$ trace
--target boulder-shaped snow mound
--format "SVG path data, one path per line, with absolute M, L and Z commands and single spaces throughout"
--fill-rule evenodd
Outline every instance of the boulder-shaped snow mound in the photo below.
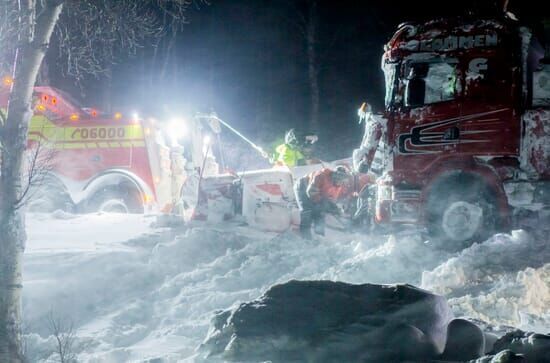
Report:
M 515 330 L 507 333 L 496 341 L 493 346 L 492 351 L 487 355 L 470 363 L 545 363 L 550 362 L 550 334 L 541 334 L 530 332 L 526 332 L 519 330 Z
M 251 361 L 294 362 L 328 362 L 385 361 L 395 359 L 420 360 L 436 356 L 442 352 L 446 342 L 447 326 L 453 316 L 445 298 L 409 285 L 388 285 L 366 284 L 357 285 L 330 281 L 293 281 L 273 286 L 260 298 L 219 314 L 215 317 L 208 336 L 200 348 L 202 355 L 212 361 L 216 359 L 242 362 Z

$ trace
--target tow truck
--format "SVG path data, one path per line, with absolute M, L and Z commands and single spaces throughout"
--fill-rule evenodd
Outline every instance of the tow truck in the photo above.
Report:
M 184 151 L 179 145 L 171 143 L 170 137 L 180 135 L 182 124 L 181 120 L 163 124 L 153 119 L 141 119 L 136 115 L 124 115 L 119 112 L 109 115 L 96 109 L 82 107 L 69 94 L 52 87 L 35 87 L 33 98 L 34 113 L 29 124 L 27 153 L 29 160 L 34 160 L 33 167 L 41 170 L 34 172 L 36 179 L 30 187 L 28 206 L 32 210 L 50 212 L 59 209 L 75 212 L 93 212 L 98 211 L 139 213 L 157 211 L 173 212 L 179 203 L 182 186 L 189 175 L 193 174 L 201 160 L 196 158 L 184 159 Z M 0 108 L 6 110 L 11 84 L 7 76 L 0 87 Z M 203 138 L 197 138 L 190 147 L 200 150 Z M 198 133 L 203 125 L 193 120 L 189 120 Z
M 383 172 L 376 182 L 374 201 L 371 206 L 374 222 L 381 227 L 407 224 L 424 225 L 433 239 L 459 244 L 481 239 L 501 229 L 512 226 L 541 228 L 550 225 L 550 47 L 546 46 L 546 54 L 529 29 L 514 19 L 504 16 L 493 19 L 442 19 L 421 23 L 407 23 L 400 25 L 390 41 L 385 45 L 382 66 L 386 82 L 385 111 L 378 115 L 362 106 L 360 116 L 366 120 L 365 133 L 361 146 L 354 151 L 354 165 L 359 169 L 368 170 L 375 155 L 381 155 Z
M 241 216 L 252 225 L 264 230 L 283 231 L 297 223 L 297 211 L 293 206 L 294 201 L 292 172 L 287 168 L 266 169 L 243 173 L 228 173 L 217 163 L 212 153 L 213 142 L 218 141 L 222 125 L 248 143 L 265 158 L 266 153 L 237 130 L 214 114 L 198 114 L 192 117 L 164 122 L 116 112 L 111 115 L 94 108 L 83 107 L 68 94 L 56 88 L 40 86 L 34 88 L 33 103 L 34 113 L 29 123 L 27 153 L 29 164 L 40 170 L 27 170 L 37 174 L 29 192 L 28 209 L 40 212 L 51 212 L 59 209 L 76 213 L 99 212 L 144 213 L 157 212 L 180 215 L 187 220 L 206 220 L 215 222 Z M 6 110 L 12 82 L 7 77 L 0 86 L 0 108 Z M 302 174 L 321 167 L 315 164 L 295 171 Z

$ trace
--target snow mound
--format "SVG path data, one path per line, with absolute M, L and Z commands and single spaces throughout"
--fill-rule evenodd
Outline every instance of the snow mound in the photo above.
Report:
M 492 286 L 488 292 L 480 292 L 476 294 L 469 294 L 448 300 L 456 314 L 504 325 L 513 326 L 526 330 L 532 330 L 542 333 L 548 332 L 550 325 L 550 263 L 542 267 L 537 269 L 530 268 L 520 271 L 515 275 L 504 276 Z
M 550 263 L 550 245 L 544 241 L 538 241 L 525 232 L 520 230 L 507 234 L 499 234 L 480 244 L 474 244 L 430 271 L 425 271 L 422 275 L 422 287 L 431 291 L 449 296 L 449 302 L 457 315 L 463 315 L 498 324 L 508 325 L 541 332 L 547 332 L 550 326 Z
M 401 236 L 390 236 L 381 244 L 377 244 L 365 237 L 351 243 L 353 254 L 338 264 L 334 264 L 322 277 L 328 279 L 356 283 L 370 282 L 375 283 L 408 283 L 418 285 L 421 280 L 422 272 L 430 268 L 434 268 L 449 256 L 448 252 L 438 250 L 429 244 L 424 242 L 419 235 L 412 235 L 406 234 Z
M 358 285 L 329 281 L 293 281 L 271 287 L 262 297 L 217 315 L 213 327 L 201 349 L 208 359 L 220 357 L 232 361 L 261 361 L 274 360 L 278 362 L 296 361 L 327 362 L 345 361 L 354 362 L 374 362 L 410 359 L 422 360 L 435 357 L 443 352 L 447 338 L 447 327 L 453 316 L 445 299 L 410 285 L 387 285 L 365 284 Z
M 315 240 L 303 240 L 291 232 L 280 234 L 262 232 L 235 224 L 182 226 L 178 223 L 159 223 L 154 216 L 96 214 L 72 216 L 29 214 L 27 220 L 29 240 L 25 254 L 24 291 L 24 314 L 29 331 L 40 336 L 28 335 L 39 353 L 31 358 L 32 362 L 45 362 L 56 357 L 51 352 L 51 332 L 45 321 L 51 312 L 62 315 L 74 324 L 78 345 L 78 360 L 82 362 L 141 362 L 153 359 L 169 362 L 192 361 L 196 349 L 207 335 L 211 319 L 218 312 L 258 298 L 272 286 L 292 280 L 335 280 L 351 283 L 410 283 L 446 295 L 456 315 L 468 315 L 496 324 L 511 324 L 542 332 L 550 330 L 548 288 L 550 284 L 548 266 L 550 244 L 534 240 L 526 232 L 517 231 L 510 235 L 499 235 L 456 254 L 438 251 L 422 240 L 417 230 L 388 237 L 356 235 L 336 232 Z M 502 305 L 501 309 L 494 308 L 496 303 Z
M 520 330 L 515 330 L 507 333 L 495 342 L 492 350 L 488 355 L 477 360 L 472 363 L 512 363 L 516 362 L 539 363 L 543 363 L 550 362 L 550 335 L 546 335 L 529 332 L 524 332 Z

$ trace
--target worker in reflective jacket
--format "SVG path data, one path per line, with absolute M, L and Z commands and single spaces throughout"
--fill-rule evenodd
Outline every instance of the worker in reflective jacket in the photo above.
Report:
M 317 136 L 314 134 L 297 134 L 294 129 L 291 129 L 286 132 L 284 143 L 277 146 L 271 161 L 276 165 L 283 165 L 292 168 L 292 167 L 305 165 L 311 162 L 312 145 L 318 140 Z
M 304 238 L 312 238 L 311 230 L 312 224 L 316 234 L 324 235 L 324 217 L 326 213 L 340 215 L 341 211 L 336 202 L 345 198 L 353 192 L 350 186 L 351 184 L 352 176 L 346 167 L 340 166 L 333 170 L 325 168 L 307 175 L 299 179 L 295 185 L 295 192 L 301 218 L 300 225 L 300 232 Z

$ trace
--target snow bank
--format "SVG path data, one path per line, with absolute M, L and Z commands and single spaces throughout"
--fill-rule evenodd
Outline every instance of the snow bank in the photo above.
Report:
M 46 215 L 30 214 L 27 221 L 29 238 L 24 265 L 24 313 L 29 331 L 41 336 L 29 335 L 39 354 L 34 356 L 32 362 L 46 362 L 45 352 L 51 352 L 50 330 L 45 322 L 50 310 L 74 322 L 79 345 L 78 360 L 84 362 L 123 362 L 162 358 L 164 362 L 192 361 L 196 349 L 206 336 L 215 312 L 258 298 L 273 285 L 294 279 L 305 280 L 327 279 L 353 283 L 422 283 L 424 288 L 449 295 L 451 306 L 458 315 L 464 314 L 484 319 L 490 323 L 508 324 L 514 322 L 538 327 L 538 331 L 549 330 L 550 322 L 545 305 L 549 307 L 548 292 L 549 280 L 547 243 L 537 242 L 523 232 L 497 236 L 454 255 L 436 250 L 414 231 L 387 237 L 375 237 L 338 233 L 310 241 L 299 238 L 293 233 L 279 234 L 261 232 L 235 224 L 203 225 L 167 228 L 152 217 L 115 215 Z M 494 309 L 497 301 L 504 308 Z
M 356 283 L 368 282 L 375 283 L 408 283 L 418 285 L 421 280 L 422 272 L 428 269 L 435 268 L 440 262 L 448 258 L 449 253 L 435 249 L 431 244 L 425 243 L 419 235 L 415 234 L 411 235 L 407 234 L 400 236 L 389 236 L 381 245 L 364 237 L 349 244 L 353 251 L 351 255 L 329 269 L 322 277 L 328 279 Z
M 550 274 L 550 245 L 545 241 L 537 241 L 524 231 L 513 231 L 512 234 L 499 234 L 480 244 L 475 244 L 446 261 L 431 271 L 424 272 L 422 276 L 422 287 L 431 291 L 449 296 L 449 302 L 458 316 L 464 315 L 498 324 L 514 326 L 527 330 L 546 332 L 550 329 Z
M 450 304 L 456 314 L 492 322 L 494 324 L 499 324 L 517 327 L 521 329 L 543 333 L 548 333 L 550 326 L 550 263 L 538 269 L 529 268 L 520 271 L 514 276 L 503 276 L 487 291 L 471 294 L 449 299 Z
M 102 250 L 111 251 L 115 248 L 124 247 L 119 243 L 153 231 L 151 224 L 154 220 L 154 216 L 101 213 L 85 215 L 75 215 L 59 210 L 50 214 L 31 213 L 26 218 L 28 240 L 25 254 L 70 252 L 81 251 L 95 251 Z

